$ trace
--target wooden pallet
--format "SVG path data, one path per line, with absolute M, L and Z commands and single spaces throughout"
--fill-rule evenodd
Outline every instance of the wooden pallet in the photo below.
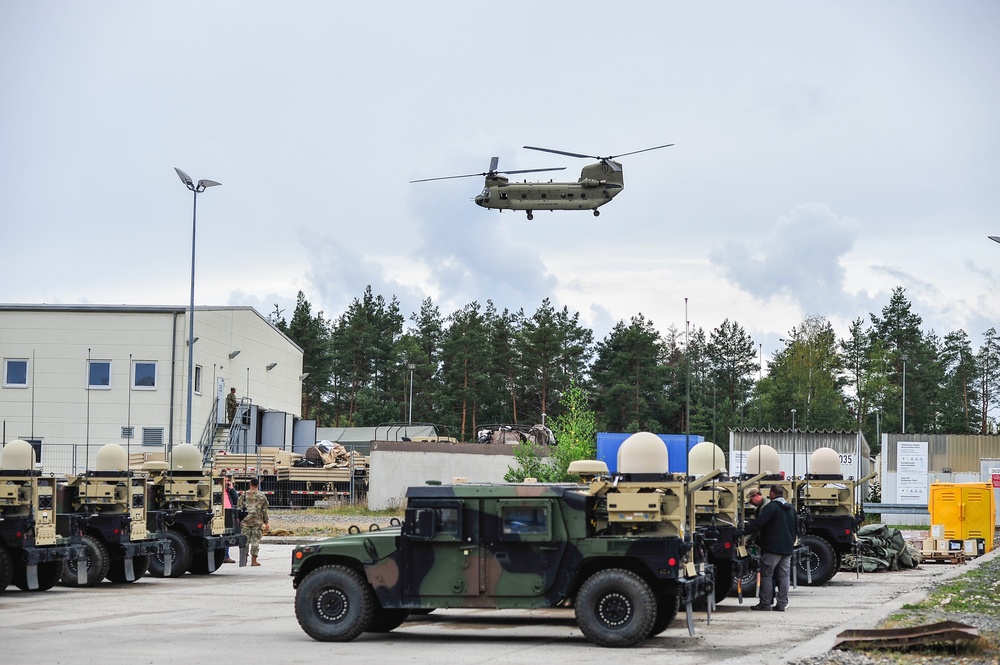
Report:
M 924 562 L 958 564 L 965 564 L 967 560 L 965 553 L 961 551 L 953 552 L 936 552 L 928 553 L 926 552 L 922 554 Z

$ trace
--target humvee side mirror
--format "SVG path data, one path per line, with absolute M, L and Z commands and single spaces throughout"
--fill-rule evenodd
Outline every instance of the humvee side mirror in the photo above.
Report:
M 434 509 L 417 509 L 414 517 L 411 537 L 423 540 L 430 539 L 434 536 L 436 529 L 436 515 Z

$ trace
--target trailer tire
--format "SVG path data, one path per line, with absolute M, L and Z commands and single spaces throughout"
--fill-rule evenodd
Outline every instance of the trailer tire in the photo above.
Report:
M 410 612 L 408 609 L 384 608 L 377 606 L 373 608 L 373 616 L 365 632 L 380 633 L 386 633 L 390 632 L 401 625 L 408 619 Z
M 33 590 L 28 588 L 26 566 L 22 564 L 17 566 L 13 573 L 12 582 L 17 588 L 23 591 L 46 591 L 54 587 L 61 577 L 62 571 L 62 562 L 56 561 L 38 563 L 38 588 Z
M 95 537 L 88 535 L 82 535 L 82 542 L 86 551 L 86 562 L 87 582 L 82 585 L 78 584 L 78 567 L 81 562 L 74 560 L 68 560 L 62 563 L 61 570 L 62 584 L 66 586 L 82 586 L 91 587 L 99 584 L 107 575 L 110 563 L 110 556 L 104 544 Z
M 800 537 L 801 544 L 809 548 L 809 554 L 805 557 L 799 558 L 797 576 L 799 583 L 814 586 L 823 585 L 833 577 L 837 571 L 837 558 L 832 546 L 822 537 L 810 535 Z M 811 583 L 807 582 L 807 571 L 811 571 Z
M 189 571 L 192 575 L 206 575 L 219 570 L 223 563 L 225 556 L 225 549 L 212 550 L 211 556 L 214 556 L 214 570 L 210 571 L 207 559 L 208 553 L 204 551 L 194 553 L 193 559 Z
M 670 594 L 663 594 L 657 597 L 657 613 L 649 637 L 655 636 L 661 633 L 668 628 L 676 617 L 679 609 L 679 596 Z
M 111 562 L 108 572 L 107 579 L 113 583 L 121 584 L 124 583 L 131 583 L 126 579 L 124 559 L 119 559 Z M 133 582 L 144 576 L 148 570 L 150 559 L 149 555 L 137 555 L 133 557 L 133 568 L 134 578 Z
M 352 640 L 369 628 L 373 617 L 376 601 L 366 580 L 354 570 L 341 565 L 329 565 L 318 568 L 307 574 L 299 584 L 295 598 L 295 613 L 300 626 L 314 640 L 344 642 Z
M 167 556 L 172 557 L 170 578 L 175 578 L 183 576 L 191 566 L 193 554 L 192 550 L 186 538 L 175 530 L 168 530 L 163 532 L 163 538 L 169 542 L 169 551 L 165 553 L 157 553 L 151 556 L 149 562 L 149 573 L 157 577 L 165 577 L 164 570 L 164 561 Z
M 649 585 L 635 573 L 622 569 L 607 569 L 595 573 L 582 584 L 574 604 L 578 626 L 588 639 L 599 646 L 610 647 L 629 647 L 637 645 L 648 637 L 657 617 L 657 604 L 655 595 Z
M 6 550 L 0 545 L 0 594 L 11 584 L 13 576 L 13 563 Z

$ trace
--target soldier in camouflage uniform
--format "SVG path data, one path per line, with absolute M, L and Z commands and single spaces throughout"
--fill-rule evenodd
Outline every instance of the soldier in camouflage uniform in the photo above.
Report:
M 269 528 L 268 509 L 268 501 L 266 495 L 259 491 L 259 479 L 251 477 L 249 490 L 240 496 L 238 502 L 238 508 L 247 512 L 241 523 L 242 532 L 247 534 L 250 546 L 251 560 L 251 566 L 260 566 L 258 560 L 259 546 L 264 531 Z

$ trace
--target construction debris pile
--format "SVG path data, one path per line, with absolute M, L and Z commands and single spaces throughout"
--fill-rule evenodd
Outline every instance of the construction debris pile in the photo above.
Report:
M 348 451 L 343 445 L 324 440 L 309 448 L 301 458 L 296 460 L 293 465 L 297 467 L 310 467 L 330 469 L 335 468 L 351 468 L 364 467 L 366 463 L 366 457 L 355 451 Z

